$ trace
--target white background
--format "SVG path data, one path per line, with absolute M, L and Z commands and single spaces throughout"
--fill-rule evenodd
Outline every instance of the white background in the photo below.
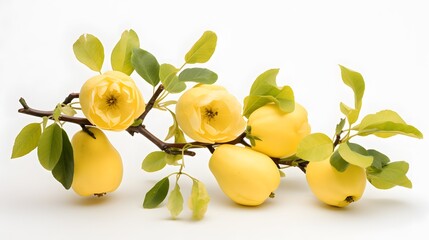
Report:
M 106 55 L 103 71 L 110 70 L 110 53 L 123 31 L 132 28 L 138 33 L 142 47 L 155 55 L 161 63 L 169 63 L 180 66 L 187 51 L 205 30 L 214 30 L 218 36 L 218 46 L 212 59 L 205 66 L 219 73 L 218 83 L 226 87 L 241 101 L 247 94 L 255 77 L 269 68 L 281 68 L 278 78 L 279 85 L 291 85 L 295 92 L 296 100 L 307 108 L 313 132 L 323 132 L 331 136 L 340 117 L 339 102 L 343 101 L 352 106 L 352 92 L 341 81 L 338 63 L 364 74 L 366 85 L 362 113 L 366 114 L 389 108 L 400 113 L 407 122 L 419 128 L 424 134 L 428 133 L 428 97 L 427 88 L 429 60 L 429 9 L 424 1 L 271 1 L 80 1 L 22 1 L 0 0 L 0 134 L 0 239 L 164 239 L 168 237 L 178 239 L 382 239 L 407 237 L 413 239 L 428 239 L 428 177 L 427 140 L 418 140 L 399 136 L 389 139 L 359 138 L 355 141 L 369 148 L 376 148 L 390 156 L 392 160 L 407 160 L 411 166 L 408 175 L 414 183 L 413 189 L 395 188 L 385 191 L 375 189 L 369 183 L 362 200 L 344 209 L 331 208 L 319 203 L 309 191 L 303 174 L 296 169 L 288 169 L 275 197 L 256 209 L 235 205 L 222 194 L 207 166 L 209 155 L 206 151 L 198 151 L 196 158 L 187 158 L 186 172 L 204 181 L 211 196 L 211 204 L 204 220 L 197 222 L 190 220 L 190 211 L 186 208 L 178 221 L 170 220 L 166 206 L 148 211 L 141 207 L 145 192 L 158 180 L 176 169 L 169 167 L 158 173 L 145 173 L 139 167 L 146 153 L 156 150 L 155 146 L 141 136 L 132 137 L 125 133 L 107 133 L 112 142 L 122 154 L 125 166 L 123 183 L 115 193 L 100 199 L 79 197 L 71 191 L 65 191 L 38 162 L 36 152 L 15 160 L 10 160 L 13 140 L 24 125 L 42 120 L 17 113 L 19 97 L 25 97 L 30 106 L 48 111 L 71 92 L 77 92 L 84 81 L 95 74 L 77 61 L 73 55 L 72 44 L 82 33 L 90 33 L 98 37 L 104 44 Z M 152 111 L 147 119 L 147 127 L 160 137 L 164 137 L 171 120 L 168 115 Z M 135 72 L 134 77 L 148 100 L 152 90 Z M 187 198 L 190 191 L 190 183 L 184 177 L 181 188 Z M 65 128 L 71 136 L 78 128 L 69 124 Z

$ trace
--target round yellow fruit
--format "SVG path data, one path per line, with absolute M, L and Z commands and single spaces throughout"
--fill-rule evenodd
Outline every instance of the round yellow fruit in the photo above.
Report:
M 274 163 L 271 158 L 261 153 L 248 148 L 225 144 L 217 147 L 209 161 L 209 167 L 216 179 L 220 187 L 225 194 L 236 203 L 249 206 L 254 206 L 262 204 L 268 198 L 272 192 L 276 190 L 280 182 L 280 176 L 278 168 Z
M 304 107 L 303 107 L 296 102 L 294 111 L 289 113 L 282 112 L 278 106 L 274 104 L 268 104 L 254 111 L 249 117 L 247 126 L 251 128 L 251 135 L 256 137 L 260 140 L 256 140 L 253 149 L 272 157 L 282 158 L 290 156 L 296 153 L 297 147 L 301 140 L 310 133 L 311 129 L 308 121 L 307 112 Z
M 72 143 L 74 158 L 74 173 L 73 177 L 72 188 L 78 195 L 85 196 L 96 195 L 100 196 L 106 193 L 115 191 L 119 186 L 122 180 L 123 170 L 121 156 L 109 141 L 104 133 L 100 129 L 91 127 L 87 129 L 94 134 L 96 139 L 92 138 L 89 134 L 81 130 L 74 135 L 71 142 Z
M 365 169 L 355 165 L 349 164 L 349 165 L 344 172 L 338 172 L 330 163 L 330 159 L 318 162 L 310 162 L 307 167 L 306 172 L 306 177 L 308 185 L 315 196 L 321 201 L 331 206 L 344 207 L 360 199 L 365 189 L 366 183 L 366 178 Z

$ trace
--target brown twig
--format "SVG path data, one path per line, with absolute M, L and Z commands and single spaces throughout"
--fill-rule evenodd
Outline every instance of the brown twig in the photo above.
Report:
M 150 99 L 146 105 L 145 110 L 139 117 L 139 119 L 144 120 L 146 116 L 150 111 L 153 107 L 157 99 L 164 89 L 163 85 L 161 83 Z
M 72 100 L 77 99 L 75 98 L 79 98 L 79 93 L 70 93 L 65 99 L 63 102 L 63 104 L 68 104 L 72 102 Z
M 150 132 L 143 124 L 136 126 L 130 126 L 125 130 L 133 136 L 136 132 L 142 135 L 154 144 L 161 150 L 169 154 L 178 155 L 184 154 L 190 156 L 195 156 L 195 152 L 188 149 L 207 148 L 212 153 L 215 151 L 216 147 L 222 144 L 230 144 L 232 145 L 241 144 L 247 147 L 251 147 L 250 144 L 245 141 L 246 133 L 244 132 L 231 141 L 222 143 L 206 143 L 200 142 L 178 143 L 167 143 L 161 140 Z M 22 97 L 19 101 L 22 106 L 17 112 L 38 117 L 47 117 L 52 118 L 54 111 L 45 111 L 36 109 L 29 107 L 25 100 Z M 288 160 L 276 158 L 272 158 L 272 159 L 279 169 L 283 165 L 295 166 L 301 169 L 304 173 L 308 162 L 301 159 L 296 159 Z M 69 116 L 65 115 L 60 115 L 58 119 L 61 121 L 77 124 L 84 128 L 87 126 L 94 126 L 87 118 Z M 156 101 L 164 89 L 163 85 L 159 85 L 147 104 L 144 112 L 138 117 L 143 121 L 154 105 Z M 71 93 L 64 99 L 63 104 L 69 104 L 74 99 L 79 97 L 79 93 Z

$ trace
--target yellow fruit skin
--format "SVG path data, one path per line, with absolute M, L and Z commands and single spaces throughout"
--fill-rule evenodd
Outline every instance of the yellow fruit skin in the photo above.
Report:
M 93 138 L 88 134 L 83 131 L 77 132 L 73 137 L 71 142 L 73 147 L 74 161 L 74 173 L 72 185 L 72 189 L 79 195 L 84 196 L 88 196 L 96 194 L 102 194 L 115 191 L 122 181 L 123 169 L 121 156 L 109 141 L 104 133 L 99 129 L 91 127 L 89 130 L 95 135 L 96 139 Z
M 363 168 L 350 164 L 344 172 L 338 172 L 330 163 L 330 159 L 319 162 L 310 162 L 307 167 L 306 174 L 307 183 L 315 196 L 321 201 L 331 206 L 344 207 L 360 199 L 365 189 L 366 183 L 366 176 L 365 171 Z
M 290 113 L 285 113 L 280 110 L 279 107 L 274 104 L 268 104 L 254 111 L 249 117 L 248 124 L 251 128 L 251 135 L 258 137 L 261 140 L 256 140 L 253 149 L 272 157 L 282 158 L 290 156 L 296 153 L 297 147 L 300 141 L 312 131 L 308 122 L 307 112 L 304 107 L 303 107 L 296 102 L 294 111 Z
M 216 148 L 209 162 L 209 167 L 216 179 L 220 187 L 225 194 L 236 203 L 249 206 L 261 205 L 278 186 L 280 182 L 280 175 L 278 169 L 272 160 L 267 156 L 251 149 L 232 145 L 225 144 Z

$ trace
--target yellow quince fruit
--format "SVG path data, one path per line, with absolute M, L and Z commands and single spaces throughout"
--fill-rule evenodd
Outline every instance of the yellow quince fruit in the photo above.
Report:
M 79 98 L 82 111 L 86 118 L 93 124 L 102 129 L 118 131 L 124 130 L 130 126 L 134 121 L 137 118 L 142 114 L 145 109 L 145 104 L 142 96 L 134 81 L 130 76 L 118 71 L 109 71 L 103 74 L 95 76 L 86 81 L 81 88 Z
M 224 144 L 216 148 L 209 162 L 209 167 L 223 192 L 233 201 L 241 205 L 254 206 L 262 204 L 279 185 L 280 181 L 280 174 L 278 169 L 270 157 L 251 149 L 228 144 Z
M 223 87 L 215 85 L 199 84 L 194 87 L 186 91 L 178 100 L 176 107 L 176 116 L 178 124 L 185 134 L 196 141 L 207 143 L 219 143 L 231 141 L 243 132 L 246 124 L 241 113 L 242 107 L 238 100 Z
M 344 172 L 338 172 L 330 163 L 330 159 L 318 162 L 310 162 L 306 169 L 306 177 L 308 185 L 315 196 L 321 201 L 329 205 L 339 207 L 345 207 L 351 203 L 359 200 L 363 194 L 366 184 L 366 174 L 364 168 L 350 164 L 349 165 Z
M 74 158 L 74 173 L 73 177 L 72 188 L 78 195 L 85 196 L 95 195 L 100 196 L 106 193 L 115 191 L 119 186 L 122 180 L 123 170 L 121 157 L 117 150 L 113 146 L 102 131 L 97 128 L 91 127 L 87 129 L 94 134 L 95 139 L 82 130 L 77 132 L 73 137 L 71 143 L 72 143 Z
M 297 147 L 300 141 L 312 131 L 308 122 L 307 112 L 304 107 L 297 103 L 296 102 L 294 111 L 289 113 L 282 112 L 278 106 L 274 104 L 268 104 L 257 109 L 250 115 L 247 124 L 251 131 L 251 135 L 257 137 L 255 140 L 255 144 L 252 148 L 269 156 L 279 158 L 291 156 L 296 153 Z

